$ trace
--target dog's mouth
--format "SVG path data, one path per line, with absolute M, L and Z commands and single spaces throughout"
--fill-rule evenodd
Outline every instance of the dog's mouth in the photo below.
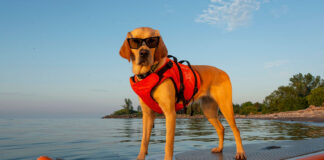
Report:
M 133 70 L 135 75 L 140 75 L 145 74 L 149 72 L 151 67 L 150 65 L 144 65 L 146 66 L 142 65 L 137 65 L 137 67 L 134 67 Z
M 137 65 L 144 66 L 149 66 L 149 64 L 148 60 L 144 60 L 140 59 Z

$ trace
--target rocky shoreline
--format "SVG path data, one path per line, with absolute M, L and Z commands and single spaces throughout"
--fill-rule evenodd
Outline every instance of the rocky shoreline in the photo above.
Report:
M 324 106 L 319 107 L 311 106 L 306 109 L 302 110 L 292 111 L 283 112 L 268 114 L 263 114 L 243 115 L 235 115 L 236 120 L 237 119 L 255 119 L 274 120 L 293 121 L 314 122 L 324 122 Z M 133 118 L 141 118 L 141 116 L 139 115 L 135 115 L 129 114 L 131 115 L 111 115 L 103 117 L 103 119 L 116 118 L 126 119 Z M 205 119 L 204 115 L 196 115 L 192 116 L 183 114 L 177 114 L 177 118 L 180 119 Z M 160 115 L 155 118 L 163 119 L 166 118 L 162 115 Z M 220 118 L 224 118 L 221 115 Z
M 315 122 L 324 122 L 324 106 L 319 107 L 311 106 L 306 109 L 302 110 L 292 111 L 282 112 L 269 114 L 265 114 L 245 115 L 236 115 L 236 118 L 247 119 L 256 119 L 275 120 L 295 121 Z

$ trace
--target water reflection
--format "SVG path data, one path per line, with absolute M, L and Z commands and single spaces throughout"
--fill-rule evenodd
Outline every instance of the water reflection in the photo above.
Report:
M 324 137 L 324 126 L 316 126 L 305 123 L 288 123 L 280 121 L 259 120 L 239 119 L 236 122 L 241 134 L 243 144 L 254 143 L 259 143 L 267 141 L 288 140 L 298 140 L 311 138 Z M 176 122 L 175 143 L 175 147 L 174 149 L 175 153 L 184 152 L 184 151 L 202 149 L 209 149 L 216 146 L 218 142 L 218 136 L 213 126 L 205 119 L 177 119 Z M 142 134 L 142 119 L 122 119 L 114 122 L 120 127 L 116 127 L 116 132 L 110 136 L 115 137 L 113 142 L 115 148 L 127 148 L 128 153 L 121 153 L 122 157 L 134 158 L 139 150 Z M 164 151 L 166 130 L 165 125 L 165 119 L 155 119 L 155 127 L 152 131 L 149 148 L 149 154 L 160 154 Z M 234 137 L 230 127 L 224 119 L 220 119 L 225 129 L 224 145 L 235 145 Z M 222 159 L 222 153 L 218 159 Z
M 107 157 L 114 159 L 135 159 L 140 149 L 142 133 L 142 119 L 119 119 L 97 120 L 82 119 L 46 120 L 6 120 L 0 119 L 0 159 L 20 159 L 25 160 L 34 159 L 40 155 L 51 153 L 53 157 L 61 157 L 67 159 L 107 159 Z M 258 120 L 238 119 L 236 121 L 244 144 L 253 143 L 260 143 L 268 141 L 287 140 L 295 140 L 324 137 L 324 125 L 321 126 L 308 123 L 289 123 L 280 121 Z M 195 150 L 208 149 L 216 146 L 218 139 L 217 133 L 212 125 L 206 119 L 176 119 L 176 128 L 175 145 L 174 149 L 175 153 Z M 155 128 L 153 128 L 149 148 L 149 154 L 152 155 L 164 153 L 166 128 L 165 127 L 165 119 L 155 119 Z M 234 138 L 231 130 L 226 121 L 222 119 L 220 120 L 225 128 L 225 140 L 224 145 L 234 145 Z
M 323 137 L 324 135 L 324 131 L 322 127 L 318 127 L 306 125 L 307 124 L 297 123 L 288 123 L 279 122 L 275 123 L 271 123 L 275 126 L 274 127 L 272 132 L 275 132 L 276 130 L 283 135 L 288 138 L 282 138 L 284 139 L 295 140 L 299 140 L 309 138 L 314 138 Z
M 130 138 L 131 138 L 133 134 L 135 131 L 132 127 L 133 127 L 133 121 L 131 119 L 127 119 L 123 122 L 123 126 L 124 126 L 122 133 L 123 132 L 125 133 L 125 137 Z
M 259 120 L 241 119 L 237 120 L 237 125 L 240 130 L 242 139 L 246 143 L 260 141 L 287 140 L 300 140 L 309 138 L 313 138 L 324 137 L 324 126 L 315 126 L 305 123 L 288 123 L 280 121 Z M 186 142 L 190 141 L 203 142 L 216 142 L 218 139 L 217 133 L 211 124 L 205 119 L 177 119 L 176 124 L 175 142 Z M 116 130 L 118 131 L 116 136 L 122 138 L 120 141 L 122 143 L 135 142 L 140 142 L 141 138 L 142 127 L 142 123 L 140 119 L 135 120 L 133 119 L 125 119 L 121 121 L 121 126 Z M 151 142 L 154 144 L 165 143 L 165 135 L 166 131 L 165 124 L 165 119 L 155 119 L 155 128 L 152 129 Z M 225 141 L 234 141 L 234 138 L 231 129 L 225 120 L 221 119 L 221 123 L 222 123 L 225 129 Z
M 242 139 L 246 141 L 265 140 L 300 140 L 310 138 L 314 138 L 323 137 L 324 135 L 324 127 L 320 126 L 314 126 L 304 123 L 288 123 L 280 121 L 257 120 L 240 120 L 241 122 L 239 127 L 241 132 L 242 133 L 243 133 Z M 248 122 L 243 124 L 242 123 L 242 122 Z
M 209 126 L 208 121 L 204 119 L 189 119 L 187 122 L 187 127 L 185 128 L 187 131 L 187 136 L 192 137 L 198 137 L 210 135 L 216 133 L 216 131 L 210 128 L 212 126 Z

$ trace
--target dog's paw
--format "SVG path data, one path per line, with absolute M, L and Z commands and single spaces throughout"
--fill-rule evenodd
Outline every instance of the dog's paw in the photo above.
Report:
M 214 148 L 210 151 L 213 153 L 217 153 L 222 152 L 223 148 L 217 147 Z
M 145 155 L 138 155 L 136 159 L 137 160 L 145 160 Z
M 239 153 L 236 153 L 235 159 L 238 160 L 246 160 L 247 159 L 245 153 L 243 152 Z
M 140 157 L 137 157 L 136 160 L 145 160 L 145 156 L 144 158 Z

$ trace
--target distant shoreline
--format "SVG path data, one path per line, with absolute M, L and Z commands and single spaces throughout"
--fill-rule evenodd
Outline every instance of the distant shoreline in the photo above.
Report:
M 255 119 L 274 120 L 293 121 L 313 122 L 324 122 L 324 106 L 319 107 L 311 106 L 307 108 L 308 109 L 293 111 L 281 112 L 269 114 L 265 114 L 245 115 L 236 115 L 236 118 L 241 119 Z
M 293 111 L 281 112 L 269 114 L 261 114 L 241 115 L 235 115 L 236 120 L 237 119 L 252 119 L 273 120 L 292 121 L 313 122 L 324 122 L 324 106 L 319 107 L 311 106 L 307 108 L 308 109 Z M 121 119 L 142 118 L 142 117 L 138 115 L 134 115 L 130 114 L 131 115 L 110 115 L 102 117 L 103 119 L 107 119 L 114 118 Z M 177 114 L 177 118 L 180 119 L 205 119 L 204 115 L 194 115 L 192 116 L 184 114 Z M 155 117 L 158 119 L 162 119 L 166 118 L 163 115 Z M 221 119 L 224 116 L 220 116 Z

